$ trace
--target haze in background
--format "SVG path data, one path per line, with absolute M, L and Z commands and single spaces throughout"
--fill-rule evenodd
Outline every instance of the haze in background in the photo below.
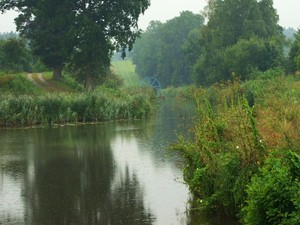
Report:
M 140 28 L 144 30 L 146 29 L 150 21 L 154 20 L 158 20 L 164 22 L 175 17 L 179 15 L 181 11 L 189 10 L 195 13 L 200 13 L 204 8 L 207 4 L 207 0 L 151 0 L 151 6 L 147 10 L 144 15 L 141 16 L 139 23 Z M 300 15 L 298 11 L 300 7 L 300 0 L 274 0 L 274 7 L 276 8 L 280 18 L 279 24 L 286 28 L 291 27 L 295 29 L 300 28 Z M 17 15 L 17 12 L 10 11 L 0 16 L 0 33 L 6 32 L 15 31 L 14 19 Z

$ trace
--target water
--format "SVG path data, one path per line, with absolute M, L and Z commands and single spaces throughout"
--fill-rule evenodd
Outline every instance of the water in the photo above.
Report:
M 189 104 L 184 106 L 184 102 L 179 103 L 164 101 L 161 109 L 154 118 L 146 120 L 79 126 L 68 126 L 56 128 L 44 128 L 0 130 L 0 224 L 11 225 L 53 225 L 69 224 L 88 225 L 98 224 L 109 225 L 151 225 L 186 225 L 208 225 L 225 224 L 224 221 L 214 221 L 203 216 L 190 216 L 189 209 L 190 193 L 182 178 L 182 160 L 179 155 L 167 150 L 168 142 L 175 139 L 174 130 L 183 128 L 177 126 L 182 123 L 182 118 L 187 118 L 193 114 Z

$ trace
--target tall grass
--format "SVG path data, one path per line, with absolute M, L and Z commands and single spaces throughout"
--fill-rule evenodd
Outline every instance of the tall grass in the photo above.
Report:
M 162 89 L 162 96 L 169 98 L 187 99 L 193 99 L 193 93 L 196 88 L 195 86 L 191 85 L 187 86 L 175 87 L 169 87 Z
M 179 136 L 178 141 L 172 148 L 182 151 L 187 161 L 187 166 L 185 170 L 185 178 L 191 189 L 197 198 L 195 205 L 203 210 L 216 210 L 231 214 L 237 213 L 246 196 L 246 185 L 250 183 L 251 174 L 256 172 L 264 156 L 264 149 L 252 110 L 241 92 L 241 88 L 238 81 L 234 81 L 223 84 L 212 86 L 209 90 L 199 89 L 194 91 L 195 99 L 197 103 L 197 119 L 190 131 L 191 135 L 190 138 Z
M 137 89 L 128 91 L 129 90 L 114 90 L 101 87 L 91 92 L 75 94 L 77 93 L 71 93 L 49 94 L 37 96 L 27 95 L 14 96 L 10 94 L 4 94 L 0 96 L 0 126 L 5 127 L 40 125 L 47 125 L 72 123 L 83 122 L 99 122 L 134 118 L 138 119 L 149 115 L 153 109 L 155 98 L 152 90 Z
M 236 215 L 247 225 L 271 224 L 300 224 L 299 212 L 300 206 L 299 196 L 300 178 L 300 88 L 300 81 L 298 77 L 273 75 L 271 70 L 268 75 L 242 84 L 236 79 L 225 83 L 214 85 L 205 89 L 194 89 L 194 94 L 197 105 L 197 119 L 190 130 L 190 135 L 179 135 L 177 142 L 171 147 L 181 151 L 187 160 L 187 165 L 184 172 L 186 180 L 195 197 L 195 207 L 200 210 L 209 211 L 215 210 Z
M 1 75 L 0 76 L 0 90 L 2 94 L 5 93 L 13 93 L 14 95 L 27 94 L 36 94 L 40 93 L 39 88 L 36 87 L 32 82 L 27 79 L 25 74 L 3 74 Z

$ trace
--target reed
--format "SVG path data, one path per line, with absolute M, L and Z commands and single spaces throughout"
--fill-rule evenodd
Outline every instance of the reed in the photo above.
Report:
M 149 90 L 147 91 L 139 89 L 133 90 L 124 89 L 120 90 L 104 88 L 99 88 L 94 91 L 82 93 L 50 93 L 36 96 L 30 95 L 21 95 L 17 96 L 10 94 L 2 94 L 0 97 L 0 126 L 5 127 L 14 127 L 38 125 L 47 125 L 72 123 L 83 122 L 100 122 L 133 118 L 138 119 L 148 116 L 154 107 L 155 100 L 153 91 Z

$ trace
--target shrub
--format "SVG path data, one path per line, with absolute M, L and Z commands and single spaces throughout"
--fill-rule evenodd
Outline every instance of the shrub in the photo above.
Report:
M 242 93 L 238 80 L 224 84 L 216 85 L 209 90 L 202 90 L 195 92 L 195 97 L 197 104 L 197 120 L 191 129 L 191 138 L 180 136 L 178 143 L 171 147 L 175 149 L 182 151 L 187 160 L 187 166 L 185 169 L 185 178 L 196 198 L 195 205 L 203 210 L 218 210 L 230 214 L 238 213 L 243 202 L 246 196 L 246 185 L 249 184 L 251 176 L 256 172 L 264 157 L 265 151 L 259 135 L 253 113 Z
M 247 191 L 248 196 L 246 201 L 247 205 L 243 208 L 244 218 L 245 225 L 274 225 L 278 224 L 285 225 L 296 225 L 300 224 L 300 159 L 299 155 L 291 151 L 277 151 L 270 156 L 266 161 L 265 165 L 261 168 L 258 174 L 253 177 L 250 185 L 248 186 Z

